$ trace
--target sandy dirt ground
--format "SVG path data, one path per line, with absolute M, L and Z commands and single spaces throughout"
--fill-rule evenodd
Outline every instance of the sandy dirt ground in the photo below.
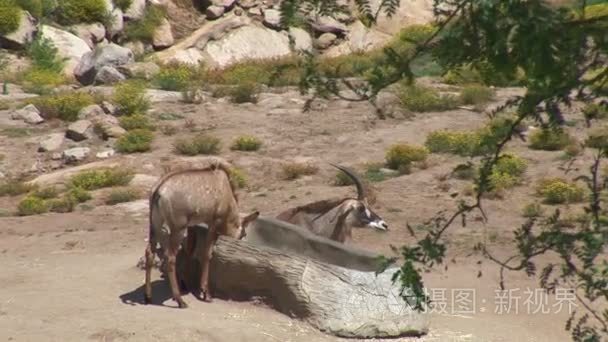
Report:
M 144 252 L 147 224 L 146 200 L 112 206 L 103 205 L 104 190 L 97 190 L 94 201 L 72 213 L 0 218 L 0 341 L 156 341 L 179 340 L 220 341 L 330 341 L 345 340 L 323 334 L 304 323 L 254 303 L 217 300 L 210 304 L 200 302 L 190 294 L 184 298 L 191 306 L 186 310 L 175 309 L 166 283 L 155 273 L 155 294 L 165 305 L 143 306 L 141 302 L 144 272 L 135 266 Z M 162 172 L 162 166 L 176 158 L 172 150 L 172 140 L 208 131 L 225 141 L 222 155 L 248 173 L 249 187 L 241 192 L 242 211 L 257 209 L 264 215 L 273 215 L 289 206 L 324 198 L 354 193 L 352 188 L 331 186 L 335 171 L 326 162 L 342 163 L 363 171 L 363 162 L 382 162 L 386 148 L 396 142 L 423 144 L 427 133 L 440 128 L 471 129 L 483 125 L 484 115 L 466 110 L 419 114 L 407 119 L 377 120 L 367 105 L 330 101 L 309 113 L 301 113 L 302 100 L 295 91 L 280 94 L 263 94 L 258 104 L 233 105 L 215 98 L 201 105 L 165 103 L 155 105 L 150 115 L 155 117 L 162 113 L 178 113 L 183 119 L 158 123 L 177 127 L 178 131 L 174 136 L 157 135 L 151 153 L 115 157 L 101 163 L 116 163 L 134 168 L 144 191 Z M 518 273 L 507 273 L 507 287 L 514 290 L 510 307 L 497 312 L 498 268 L 473 251 L 474 244 L 485 241 L 501 258 L 513 252 L 512 230 L 522 224 L 521 207 L 533 200 L 535 180 L 546 175 L 563 176 L 558 152 L 541 152 L 529 150 L 522 141 L 513 141 L 508 149 L 529 160 L 529 168 L 523 183 L 499 199 L 488 200 L 484 205 L 489 221 L 482 224 L 477 213 L 472 215 L 466 228 L 456 224 L 451 230 L 448 257 L 444 266 L 424 275 L 425 284 L 436 292 L 434 298 L 447 303 L 444 312 L 432 312 L 430 333 L 420 338 L 403 338 L 398 341 L 569 341 L 569 333 L 563 329 L 568 316 L 568 302 L 558 309 L 555 296 L 551 296 L 545 306 L 549 313 L 530 313 L 541 308 L 538 298 L 527 305 L 528 291 L 538 288 L 537 280 Z M 391 231 L 384 233 L 363 229 L 355 231 L 353 245 L 389 254 L 391 245 L 411 244 L 414 240 L 407 232 L 406 223 L 416 225 L 429 218 L 439 209 L 455 210 L 457 199 L 466 198 L 466 182 L 447 177 L 451 169 L 465 159 L 453 156 L 433 155 L 424 169 L 414 169 L 413 173 L 374 184 L 378 199 L 375 209 L 389 224 Z M 4 156 L 1 171 L 8 174 L 30 169 L 36 162 L 44 167 L 52 164 L 48 156 L 36 154 L 37 142 L 41 135 L 64 129 L 58 123 L 46 123 L 32 131 L 30 135 L 17 138 L 0 135 L 0 151 Z M 321 168 L 317 174 L 292 181 L 281 180 L 280 163 L 295 157 L 311 157 Z M 259 152 L 236 152 L 228 149 L 232 139 L 241 134 L 254 134 L 265 142 Z M 452 302 L 467 290 L 474 291 L 475 311 L 470 313 L 471 304 L 460 307 Z M 19 199 L 4 197 L 0 201 L 4 216 L 14 210 Z M 575 171 L 568 178 L 587 171 L 588 157 L 574 163 Z M 2 127 L 21 125 L 8 119 L 7 111 L 0 113 Z M 570 129 L 574 135 L 580 134 L 581 118 L 571 117 L 580 123 Z M 508 96 L 516 90 L 500 90 L 498 99 Z M 91 141 L 95 151 L 103 148 L 102 143 Z M 565 208 L 575 212 L 578 208 Z

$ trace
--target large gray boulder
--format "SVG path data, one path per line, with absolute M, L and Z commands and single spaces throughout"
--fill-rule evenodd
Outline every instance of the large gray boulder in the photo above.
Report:
M 266 28 L 254 26 L 247 26 L 236 29 L 220 40 L 210 41 L 205 47 L 203 51 L 203 59 L 209 66 L 222 68 L 241 61 L 256 59 L 269 59 L 287 56 L 291 53 L 288 36 L 284 34 Z
M 83 56 L 91 51 L 91 49 L 87 43 L 82 39 L 75 35 L 66 31 L 47 25 L 42 25 L 41 28 L 42 37 L 50 40 L 57 49 L 59 57 L 67 59 L 66 65 L 64 68 L 64 73 L 70 77 L 73 73 L 75 68 Z
M 8 48 L 20 49 L 32 41 L 37 31 L 37 21 L 30 13 L 26 11 L 22 11 L 19 27 L 14 32 L 4 35 L 0 35 L 0 46 Z
M 187 37 L 181 40 L 171 47 L 161 51 L 156 52 L 153 57 L 162 63 L 176 62 L 195 65 L 203 61 L 203 55 L 201 50 L 212 40 L 220 40 L 226 35 L 238 28 L 246 25 L 251 24 L 252 20 L 246 16 L 227 16 L 218 20 L 205 23 L 202 27 L 192 33 Z
M 129 49 L 112 43 L 101 46 L 97 46 L 95 50 L 89 52 L 84 55 L 74 70 L 74 75 L 79 82 L 84 85 L 90 85 L 94 83 L 97 73 L 102 67 L 107 66 L 118 67 L 130 63 L 134 61 L 134 53 Z

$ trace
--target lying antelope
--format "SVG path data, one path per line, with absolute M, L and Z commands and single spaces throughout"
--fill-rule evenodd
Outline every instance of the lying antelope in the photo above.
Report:
M 187 228 L 195 225 L 205 223 L 208 228 L 207 238 L 200 256 L 201 264 L 200 293 L 202 300 L 211 301 L 211 295 L 208 288 L 209 267 L 212 251 L 212 247 L 219 235 L 225 235 L 240 239 L 245 235 L 245 227 L 259 216 L 259 212 L 255 212 L 241 219 L 238 209 L 238 202 L 235 191 L 228 172 L 230 165 L 217 157 L 209 166 L 202 168 L 181 170 L 169 173 L 162 178 L 154 188 L 150 197 L 150 211 L 149 215 L 150 223 L 148 244 L 145 253 L 146 267 L 145 304 L 151 303 L 152 292 L 150 280 L 153 261 L 157 243 L 160 243 L 167 266 L 167 271 L 173 298 L 180 308 L 186 308 L 187 304 L 182 299 L 178 288 L 175 265 L 177 253 L 187 232 Z M 162 229 L 165 222 L 168 227 L 168 231 Z
M 371 209 L 368 203 L 367 195 L 367 191 L 359 177 L 351 170 L 342 166 L 331 164 L 349 176 L 353 181 L 357 189 L 358 198 L 345 198 L 319 201 L 289 209 L 279 214 L 276 218 L 280 220 L 307 228 L 315 234 L 329 238 L 342 243 L 352 238 L 352 227 L 369 227 L 384 231 L 388 230 L 388 227 L 384 220 Z

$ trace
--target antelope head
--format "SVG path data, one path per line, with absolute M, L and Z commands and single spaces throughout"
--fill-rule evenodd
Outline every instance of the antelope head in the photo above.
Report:
M 350 207 L 351 212 L 350 215 L 350 220 L 355 227 L 367 227 L 377 229 L 383 231 L 388 231 L 388 226 L 384 220 L 377 214 L 373 211 L 368 203 L 367 194 L 367 190 L 360 178 L 350 169 L 339 165 L 330 164 L 343 172 L 352 179 L 356 187 L 358 193 L 357 198 L 346 202 Z

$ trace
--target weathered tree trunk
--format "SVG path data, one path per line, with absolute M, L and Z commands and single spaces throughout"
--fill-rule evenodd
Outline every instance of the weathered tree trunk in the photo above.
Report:
M 389 280 L 392 274 L 390 270 L 376 277 L 373 271 L 351 269 L 319 261 L 327 254 L 311 255 L 306 256 L 245 241 L 240 241 L 220 236 L 214 249 L 210 273 L 210 284 L 214 295 L 239 300 L 246 300 L 254 297 L 261 298 L 272 307 L 287 315 L 303 319 L 322 331 L 338 336 L 366 338 L 379 337 L 391 337 L 426 334 L 428 327 L 426 315 L 412 311 L 398 295 L 399 289 Z M 349 254 L 352 249 L 352 258 L 357 259 L 356 251 L 349 247 L 341 247 L 330 241 L 330 249 L 334 251 L 332 255 Z M 198 269 L 199 265 L 196 261 L 190 271 L 186 283 L 196 284 L 199 274 Z M 196 248 L 201 248 L 206 229 L 199 227 L 196 231 Z M 274 227 L 278 223 L 261 218 L 254 226 Z M 324 239 L 313 237 L 312 245 L 325 243 Z M 303 246 L 295 239 L 285 245 L 293 243 Z M 259 234 L 255 227 L 250 234 Z M 304 238 L 312 238 L 304 233 Z M 254 242 L 261 239 L 251 238 Z M 294 229 L 293 225 L 285 229 Z M 343 249 L 337 253 L 336 248 Z

